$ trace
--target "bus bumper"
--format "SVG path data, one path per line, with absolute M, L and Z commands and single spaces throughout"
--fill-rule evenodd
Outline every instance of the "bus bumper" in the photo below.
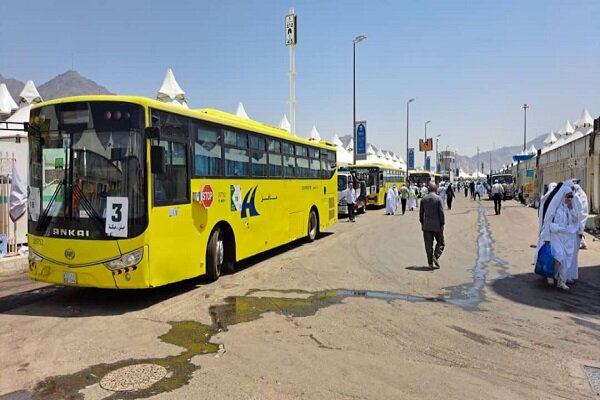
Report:
M 107 266 L 102 263 L 90 265 L 82 267 L 73 267 L 66 265 L 55 263 L 46 259 L 38 259 L 41 257 L 30 257 L 29 262 L 29 278 L 33 280 L 65 286 L 109 288 L 113 289 L 134 288 L 149 288 L 149 282 L 148 263 L 147 246 L 141 261 L 136 265 L 111 271 Z

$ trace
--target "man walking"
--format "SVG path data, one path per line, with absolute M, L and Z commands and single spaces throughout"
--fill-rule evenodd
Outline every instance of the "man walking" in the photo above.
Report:
M 348 217 L 350 222 L 355 222 L 354 210 L 356 202 L 356 193 L 352 182 L 348 182 L 348 188 L 346 191 L 346 200 L 348 212 Z
M 491 189 L 494 203 L 495 212 L 496 216 L 501 214 L 501 202 L 504 196 L 504 190 L 502 186 L 497 179 L 496 179 Z
M 400 192 L 400 196 L 402 211 L 402 215 L 406 214 L 405 213 L 407 201 L 409 197 L 409 189 L 408 189 L 406 184 L 405 184 L 401 187 Z
M 445 220 L 442 201 L 436 193 L 437 189 L 435 182 L 430 182 L 428 186 L 429 193 L 423 198 L 421 202 L 420 215 L 419 219 L 421 224 L 429 269 L 440 269 L 439 259 L 443 251 L 445 246 L 443 233 Z M 433 242 L 434 238 L 436 241 L 435 252 L 433 248 Z

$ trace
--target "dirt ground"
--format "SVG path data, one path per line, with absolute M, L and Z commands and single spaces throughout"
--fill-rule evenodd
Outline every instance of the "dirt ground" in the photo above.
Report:
M 152 290 L 121 292 L 88 289 L 29 286 L 24 276 L 2 277 L 0 283 L 0 399 L 61 398 L 250 399 L 595 399 L 583 366 L 600 367 L 600 242 L 588 236 L 588 249 L 580 252 L 580 281 L 567 293 L 548 287 L 543 279 L 533 274 L 532 262 L 537 230 L 537 211 L 512 201 L 504 202 L 502 216 L 494 215 L 492 201 L 475 202 L 459 196 L 451 211 L 446 211 L 446 246 L 439 271 L 427 269 L 417 211 L 387 217 L 384 210 L 370 210 L 353 224 L 342 220 L 313 244 L 295 243 L 241 263 L 237 272 L 212 283 L 194 280 Z M 164 366 L 168 374 L 147 388 L 122 392 L 103 389 L 102 377 L 120 368 L 146 363 Z M 123 387 L 128 380 L 123 371 Z

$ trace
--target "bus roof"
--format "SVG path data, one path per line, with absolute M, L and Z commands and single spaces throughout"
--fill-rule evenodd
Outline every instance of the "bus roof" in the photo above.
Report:
M 371 163 L 369 164 L 361 164 L 347 165 L 346 167 L 351 169 L 362 168 L 378 168 L 396 170 L 404 170 L 400 168 L 392 165 L 379 163 Z
M 208 108 L 198 109 L 190 109 L 173 105 L 145 97 L 139 96 L 103 95 L 84 95 L 82 96 L 72 96 L 55 99 L 39 103 L 32 106 L 33 109 L 49 105 L 85 101 L 107 101 L 135 103 L 140 105 L 174 113 L 228 126 L 260 133 L 306 145 L 313 145 L 335 151 L 335 147 L 332 143 L 322 140 L 319 142 L 293 136 L 286 130 L 256 121 L 244 118 L 222 111 Z

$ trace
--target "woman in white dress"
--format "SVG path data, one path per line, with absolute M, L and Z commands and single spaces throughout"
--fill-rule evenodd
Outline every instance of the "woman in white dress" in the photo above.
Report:
M 557 287 L 563 290 L 570 290 L 566 284 L 568 279 L 576 279 L 577 270 L 578 266 L 577 261 L 577 252 L 579 245 L 579 212 L 578 207 L 574 205 L 573 198 L 573 183 L 570 181 L 565 181 L 553 191 L 545 201 L 550 203 L 544 205 L 543 215 L 538 245 L 538 252 L 544 243 L 550 243 L 552 254 L 555 260 L 555 275 L 554 277 L 557 281 Z M 554 279 L 548 278 L 548 284 L 554 285 Z

